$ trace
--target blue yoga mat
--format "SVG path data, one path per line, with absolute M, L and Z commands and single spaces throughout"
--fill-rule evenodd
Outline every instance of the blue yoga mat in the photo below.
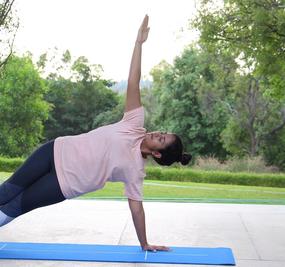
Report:
M 87 261 L 112 262 L 154 263 L 183 264 L 227 265 L 235 265 L 234 257 L 230 248 L 199 248 L 177 247 L 172 247 L 170 252 L 148 252 L 144 251 L 138 246 L 106 245 L 71 244 L 32 243 L 22 243 L 0 242 L 0 259 L 19 259 L 42 260 Z

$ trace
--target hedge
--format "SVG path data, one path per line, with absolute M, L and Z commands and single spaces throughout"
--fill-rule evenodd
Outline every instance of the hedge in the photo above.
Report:
M 262 174 L 258 173 L 239 173 L 215 171 L 208 171 L 196 170 L 189 168 L 173 168 L 169 167 L 165 168 L 161 167 L 154 167 L 146 166 L 146 173 L 147 175 L 145 179 L 153 180 L 172 181 L 181 181 L 201 183 L 211 183 L 222 184 L 243 185 L 258 186 L 275 187 L 281 187 L 285 188 L 285 174 L 270 174 L 266 173 Z M 12 159 L 3 157 L 0 157 L 0 171 L 7 172 L 13 172 L 23 163 L 24 159 L 20 158 L 16 158 Z
M 285 174 L 271 174 L 263 173 L 265 174 L 255 173 L 236 173 L 230 172 L 212 171 L 208 171 L 196 170 L 189 168 L 172 168 L 150 167 L 146 167 L 146 173 L 147 175 L 145 179 L 153 180 L 176 181 L 180 181 L 202 183 L 230 184 L 235 185 L 265 186 L 268 187 L 285 187 Z
M 0 171 L 5 172 L 14 172 L 24 161 L 24 159 L 22 158 L 10 158 L 0 157 Z

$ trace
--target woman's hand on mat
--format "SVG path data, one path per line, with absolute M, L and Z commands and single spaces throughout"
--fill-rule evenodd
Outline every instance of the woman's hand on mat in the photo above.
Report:
M 144 251 L 150 251 L 154 252 L 161 251 L 170 251 L 170 248 L 168 247 L 162 246 L 150 245 L 146 244 L 148 245 L 144 245 L 143 248 Z
M 150 28 L 148 26 L 148 19 L 149 19 L 148 15 L 145 15 L 144 19 L 139 29 L 136 42 L 140 44 L 141 44 L 147 40 L 148 35 Z

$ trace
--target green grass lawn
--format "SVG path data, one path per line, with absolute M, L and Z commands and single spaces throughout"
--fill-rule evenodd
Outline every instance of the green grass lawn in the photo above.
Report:
M 248 186 L 227 185 L 183 182 L 174 182 L 145 180 L 144 185 L 144 196 L 145 200 L 171 201 L 184 202 L 200 202 L 223 203 L 247 203 L 270 204 L 285 204 L 285 188 L 260 187 Z M 83 195 L 79 199 L 124 199 L 124 185 L 121 183 L 107 183 L 105 187 L 101 190 Z M 0 182 L 2 182 L 10 176 L 10 173 L 0 172 Z

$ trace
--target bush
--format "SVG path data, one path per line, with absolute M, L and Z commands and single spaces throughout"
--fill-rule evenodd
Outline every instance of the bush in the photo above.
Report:
M 217 159 L 213 157 L 198 157 L 195 162 L 195 164 L 193 167 L 194 169 L 198 169 L 207 171 L 218 170 L 225 170 L 226 168 L 226 164 L 222 163 Z
M 235 173 L 223 171 L 204 171 L 187 168 L 176 169 L 176 168 L 149 167 L 148 167 L 146 169 L 147 174 L 146 179 L 153 180 L 176 181 L 182 181 L 202 183 L 230 184 L 237 185 L 263 186 L 272 187 L 285 187 L 285 175 L 281 174 L 253 173 Z
M 283 130 L 271 137 L 266 140 L 266 144 L 263 148 L 263 154 L 267 163 L 278 166 L 280 170 L 285 171 L 285 152 L 284 148 L 285 142 L 285 129 L 283 129 Z
M 238 158 L 234 157 L 227 160 L 228 161 L 221 162 L 216 159 L 217 158 L 209 157 L 198 157 L 193 168 L 196 169 L 209 171 L 213 170 L 214 171 L 220 171 L 239 172 L 243 172 L 266 173 L 274 173 L 279 172 L 279 171 L 278 167 L 274 166 L 267 166 L 263 158 L 261 157 L 250 157 Z
M 12 158 L 0 157 L 0 171 L 5 172 L 14 172 L 24 161 L 24 159 L 22 158 Z

